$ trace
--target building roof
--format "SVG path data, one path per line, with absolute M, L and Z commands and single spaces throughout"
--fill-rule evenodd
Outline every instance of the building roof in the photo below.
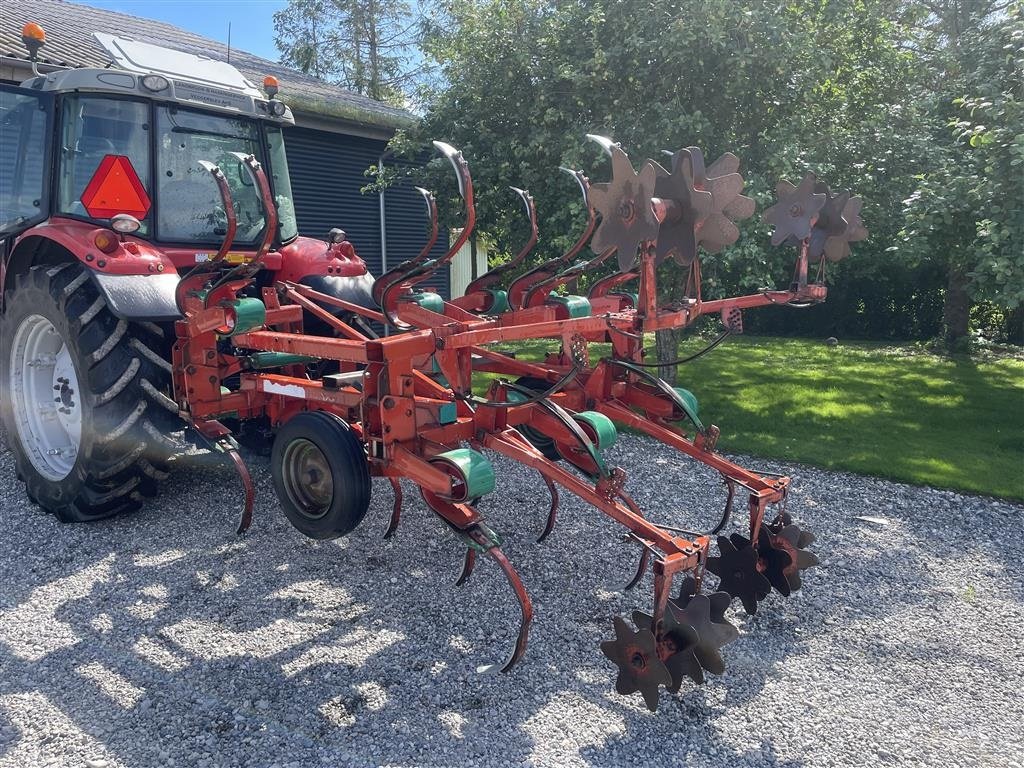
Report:
M 60 0 L 0 0 L 0 57 L 27 60 L 27 52 L 21 38 L 21 27 L 29 21 L 39 23 L 47 32 L 46 44 L 40 52 L 40 62 L 47 64 L 70 67 L 107 67 L 112 60 L 93 35 L 96 30 L 194 54 L 229 62 L 251 81 L 261 83 L 265 75 L 274 75 L 281 83 L 281 96 L 299 116 L 303 113 L 360 125 L 395 128 L 407 125 L 414 119 L 411 113 L 316 79 L 299 71 L 232 47 L 229 58 L 227 45 L 162 22 Z

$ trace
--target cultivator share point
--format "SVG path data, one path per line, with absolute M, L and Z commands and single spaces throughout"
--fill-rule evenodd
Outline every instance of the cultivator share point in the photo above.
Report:
M 159 447 L 176 419 L 233 460 L 245 491 L 240 533 L 252 520 L 253 486 L 232 434 L 249 423 L 275 431 L 271 461 L 275 491 L 287 517 L 304 535 L 325 540 L 350 533 L 368 512 L 372 477 L 387 478 L 395 494 L 387 537 L 399 529 L 403 508 L 402 479 L 416 484 L 427 506 L 466 546 L 459 586 L 467 582 L 481 556 L 491 559 L 505 574 L 522 610 L 510 659 L 494 668 L 508 671 L 524 654 L 534 609 L 523 581 L 482 516 L 481 503 L 501 482 L 484 450 L 535 469 L 548 515 L 539 542 L 555 530 L 560 491 L 574 494 L 622 526 L 640 554 L 631 588 L 653 571 L 653 596 L 644 609 L 614 620 L 614 637 L 600 647 L 618 670 L 617 691 L 640 694 L 653 711 L 662 685 L 670 691 L 725 670 L 721 649 L 738 636 L 726 613 L 733 597 L 751 614 L 772 591 L 789 596 L 816 558 L 807 548 L 815 539 L 784 511 L 790 478 L 741 467 L 716 452 L 719 429 L 700 415 L 696 396 L 655 376 L 644 334 L 687 327 L 703 315 L 720 315 L 727 334 L 742 329 L 742 310 L 767 305 L 800 306 L 825 300 L 824 264 L 847 256 L 850 243 L 864 238 L 859 201 L 808 174 L 797 187 L 781 181 L 765 218 L 774 228 L 772 243 L 797 248 L 790 287 L 712 301 L 701 296 L 700 249 L 714 253 L 738 239 L 737 222 L 754 214 L 735 155 L 726 153 L 708 167 L 696 146 L 669 152 L 668 168 L 648 159 L 637 170 L 617 142 L 591 136 L 611 157 L 611 180 L 594 184 L 582 171 L 564 169 L 579 185 L 588 218 L 570 250 L 516 276 L 538 239 L 537 215 L 530 192 L 513 187 L 527 214 L 531 233 L 509 264 L 472 281 L 465 296 L 449 301 L 419 286 L 445 266 L 472 235 L 476 218 L 470 166 L 457 148 L 434 142 L 455 171 L 466 214 L 463 228 L 442 257 L 431 256 L 438 231 L 437 203 L 422 189 L 431 233 L 423 249 L 373 281 L 341 229 L 332 230 L 327 243 L 296 237 L 284 163 L 277 124 L 288 116 L 280 101 L 245 92 L 254 112 L 223 121 L 224 105 L 191 107 L 183 96 L 189 75 L 138 74 L 136 102 L 105 98 L 99 71 L 77 70 L 48 76 L 18 96 L 39 101 L 48 89 L 65 101 L 63 134 L 85 151 L 87 137 L 75 137 L 139 102 L 175 142 L 154 142 L 143 160 L 117 148 L 113 131 L 89 189 L 120 183 L 101 169 L 115 164 L 128 177 L 142 210 L 101 220 L 77 206 L 22 219 L 3 250 L 7 286 L 0 347 L 8 405 L 3 414 L 19 469 L 33 499 L 66 521 L 94 519 L 137 506 L 166 471 Z M 725 488 L 721 519 L 709 530 L 693 530 L 652 518 L 633 501 L 628 473 L 605 459 L 620 426 L 643 433 L 718 473 Z M 660 301 L 655 267 L 670 257 L 686 271 L 683 299 Z M 155 218 L 144 188 L 151 158 L 161 177 L 185 176 L 193 197 L 176 196 L 160 185 L 151 205 L 165 206 Z M 543 362 L 522 361 L 506 350 L 509 342 L 550 338 L 551 347 Z M 214 244 L 201 254 L 180 244 L 195 232 Z M 738 532 L 726 533 L 738 497 L 747 505 Z M 482 396 L 473 392 L 477 373 L 498 374 Z M 211 201 L 199 210 L 176 210 L 201 192 Z M 60 178 L 89 182 L 90 176 L 73 167 Z M 577 294 L 582 274 L 605 274 Z M 707 572 L 717 577 L 717 592 L 707 589 Z M 75 124 L 73 113 L 94 118 Z

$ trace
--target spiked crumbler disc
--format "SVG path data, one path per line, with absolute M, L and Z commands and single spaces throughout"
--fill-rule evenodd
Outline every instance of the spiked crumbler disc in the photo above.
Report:
M 700 594 L 692 596 L 684 607 L 680 608 L 670 601 L 667 613 L 672 613 L 678 624 L 691 627 L 696 631 L 698 641 L 691 652 L 699 663 L 698 676 L 690 674 L 697 683 L 703 683 L 702 669 L 717 675 L 723 674 L 725 667 L 720 651 L 721 647 L 735 640 L 739 636 L 738 629 L 724 618 L 722 604 L 727 605 L 730 600 L 715 596 L 724 594 L 719 592 L 711 596 Z
M 732 153 L 725 153 L 708 168 L 704 177 L 696 179 L 701 187 L 711 192 L 714 199 L 713 213 L 709 215 L 699 233 L 698 240 L 708 253 L 716 253 L 724 247 L 733 243 L 738 239 L 739 231 L 734 222 L 748 218 L 754 213 L 755 205 L 754 200 L 741 194 L 744 184 L 742 176 L 738 172 L 740 159 Z
M 697 684 L 703 683 L 703 671 L 694 652 L 700 641 L 699 637 L 695 628 L 679 621 L 678 615 L 670 609 L 665 611 L 662 634 L 658 639 L 659 652 L 671 676 L 671 684 L 667 686 L 669 691 L 676 692 L 680 689 L 684 677 L 689 677 Z M 638 628 L 652 629 L 653 616 L 634 610 L 633 619 Z
M 711 620 L 718 623 L 729 623 L 724 615 L 732 600 L 732 595 L 724 591 L 719 591 L 708 595 L 711 602 Z M 696 593 L 696 583 L 692 576 L 687 576 L 682 581 L 678 598 L 670 599 L 680 610 L 685 608 Z
M 592 184 L 590 190 L 590 200 L 593 206 L 601 215 L 601 221 L 591 242 L 591 247 L 598 255 L 613 246 L 617 249 L 620 271 L 624 272 L 630 270 L 636 262 L 637 249 L 641 242 L 655 240 L 658 234 L 658 224 L 651 209 L 651 199 L 654 195 L 657 171 L 653 164 L 645 163 L 640 172 L 636 173 L 625 152 L 616 145 L 610 145 L 608 149 L 611 155 L 612 167 L 612 178 L 610 182 Z
M 655 187 L 655 197 L 675 203 L 672 215 L 661 222 L 657 237 L 657 259 L 659 263 L 671 255 L 680 265 L 689 265 L 697 256 L 697 232 L 708 215 L 712 213 L 714 200 L 712 194 L 695 186 L 695 168 L 703 175 L 703 160 L 698 150 L 695 154 L 689 149 L 682 149 L 673 156 L 671 174 L 657 164 L 653 164 L 658 171 Z
M 791 238 L 799 242 L 811 237 L 811 229 L 815 218 L 825 203 L 826 194 L 815 192 L 816 178 L 813 173 L 808 173 L 798 186 L 794 187 L 790 182 L 784 180 L 779 182 L 776 187 L 777 202 L 763 213 L 764 220 L 775 228 L 771 239 L 772 245 L 777 246 Z
M 767 525 L 762 524 L 757 540 L 757 553 L 759 557 L 763 575 L 771 585 L 777 591 L 784 596 L 789 596 L 792 590 L 790 582 L 787 576 L 787 570 L 791 570 L 794 563 L 794 558 L 790 551 L 785 545 L 785 540 L 775 541 L 779 537 L 774 537 Z
M 738 240 L 739 231 L 734 222 L 750 216 L 754 211 L 754 200 L 742 195 L 743 179 L 737 171 L 740 159 L 728 152 L 706 169 L 703 154 L 698 147 L 689 147 L 672 154 L 672 173 L 659 175 L 655 190 L 656 197 L 674 201 L 680 207 L 672 218 L 663 222 L 659 231 L 657 253 L 659 262 L 672 255 L 682 266 L 687 266 L 696 258 L 698 244 L 709 253 L 715 253 Z
M 843 234 L 847 228 L 847 222 L 843 215 L 843 211 L 850 198 L 850 193 L 844 190 L 833 195 L 827 184 L 820 181 L 815 186 L 815 192 L 825 194 L 825 202 L 818 214 L 812 228 L 808 250 L 809 259 L 815 260 L 819 259 L 824 255 L 826 243 L 829 239 Z
M 787 513 L 782 513 L 776 521 L 764 527 L 768 534 L 758 538 L 766 538 L 774 549 L 781 549 L 787 552 L 790 558 L 790 564 L 781 569 L 792 592 L 798 590 L 802 587 L 801 571 L 819 564 L 817 556 L 806 549 L 816 540 L 814 534 L 798 526 Z
M 619 669 L 615 690 L 623 696 L 639 691 L 643 697 L 646 705 L 652 711 L 656 711 L 659 697 L 659 685 L 672 685 L 672 677 L 668 669 L 658 656 L 655 638 L 650 629 L 631 630 L 625 620 L 618 616 L 614 617 L 615 640 L 601 642 L 601 650 Z
M 863 201 L 857 197 L 851 197 L 846 203 L 841 215 L 846 222 L 845 230 L 841 233 L 828 238 L 824 245 L 824 255 L 830 262 L 837 262 L 849 256 L 851 251 L 849 243 L 864 240 L 868 235 L 868 231 L 864 226 L 860 216 Z
M 738 637 L 738 631 L 732 623 L 725 618 L 725 613 L 732 601 L 732 596 L 726 591 L 718 591 L 705 596 L 709 606 L 709 620 L 722 628 L 714 627 L 710 633 L 706 630 L 702 636 L 698 630 L 698 636 L 701 640 L 694 652 L 700 666 L 713 674 L 721 674 L 724 668 L 717 649 Z M 688 576 L 683 581 L 678 598 L 668 600 L 671 609 L 681 617 L 689 615 L 691 603 L 695 597 L 695 580 Z M 703 682 L 703 673 L 700 678 L 692 677 L 698 683 Z M 714 647 L 712 640 L 724 640 Z
M 758 601 L 764 599 L 771 592 L 771 583 L 758 570 L 759 555 L 749 540 L 734 533 L 731 539 L 720 535 L 717 540 L 720 554 L 716 557 L 709 557 L 707 561 L 707 570 L 720 578 L 720 589 L 739 599 L 747 613 L 752 615 L 756 613 Z

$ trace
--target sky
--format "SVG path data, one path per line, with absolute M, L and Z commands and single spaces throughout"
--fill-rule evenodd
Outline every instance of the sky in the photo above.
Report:
M 278 60 L 279 54 L 274 44 L 273 14 L 287 5 L 286 0 L 87 0 L 83 4 L 104 9 L 167 22 L 192 32 L 223 42 L 228 42 L 228 29 L 231 24 L 231 46 L 274 61 Z

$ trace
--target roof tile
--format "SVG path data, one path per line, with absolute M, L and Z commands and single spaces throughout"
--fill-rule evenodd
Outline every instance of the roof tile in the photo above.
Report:
M 101 31 L 228 62 L 228 49 L 226 44 L 189 32 L 167 23 L 60 0 L 0 0 L 0 55 L 12 58 L 27 59 L 27 53 L 21 39 L 21 26 L 31 20 L 47 29 L 47 39 L 39 57 L 42 62 L 59 66 L 80 67 L 107 67 L 111 59 L 93 35 L 93 31 Z M 341 114 L 354 121 L 393 127 L 408 123 L 412 118 L 411 113 L 316 79 L 299 71 L 232 47 L 229 62 L 257 85 L 267 75 L 274 75 L 282 82 L 282 95 L 298 97 L 291 107 L 302 109 L 302 105 L 311 105 L 307 111 Z

